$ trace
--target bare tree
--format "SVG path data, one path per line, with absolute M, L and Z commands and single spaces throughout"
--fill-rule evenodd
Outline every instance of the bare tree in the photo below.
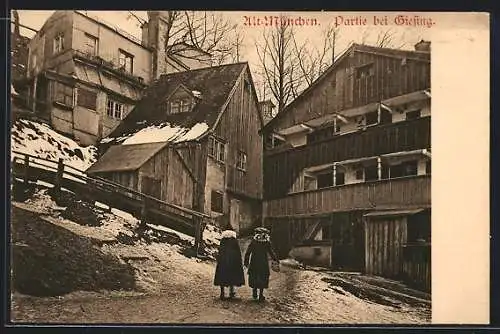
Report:
M 330 24 L 322 33 L 322 44 L 318 47 L 307 41 L 301 44 L 298 43 L 295 37 L 293 37 L 293 42 L 294 50 L 302 77 L 306 86 L 310 85 L 333 63 L 335 55 L 335 48 L 339 34 L 339 29 Z
M 263 32 L 262 41 L 255 43 L 258 57 L 260 62 L 260 72 L 263 77 L 262 80 L 265 86 L 264 92 L 268 87 L 277 104 L 277 111 L 279 112 L 295 97 L 299 94 L 299 89 L 301 77 L 298 60 L 294 51 L 293 30 L 292 26 L 285 24 L 277 24 L 276 26 Z M 282 15 L 279 22 L 285 22 L 286 18 Z
M 213 60 L 216 64 L 220 64 L 231 58 L 235 46 L 230 36 L 235 29 L 237 25 L 224 17 L 222 13 L 218 13 L 202 11 L 167 11 L 163 13 L 163 17 L 166 27 L 163 38 L 163 46 L 168 55 L 182 58 L 199 59 L 201 55 L 188 53 L 184 52 L 194 47 L 211 55 Z M 129 19 L 133 18 L 138 21 L 141 25 L 145 24 L 147 20 L 142 19 L 133 12 L 129 12 Z
M 404 47 L 406 43 L 404 41 L 404 33 L 400 35 L 396 33 L 393 29 L 379 30 L 373 43 L 369 43 L 370 35 L 371 37 L 372 30 L 367 29 L 363 31 L 361 41 L 362 44 L 369 44 L 373 45 L 377 47 L 388 48 L 392 48 L 399 49 Z

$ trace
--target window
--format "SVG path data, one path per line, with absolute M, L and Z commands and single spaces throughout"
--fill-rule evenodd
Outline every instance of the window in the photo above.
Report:
M 345 183 L 345 173 L 343 172 L 337 172 L 336 175 L 336 184 L 334 185 L 344 185 Z
M 64 36 L 63 34 L 59 34 L 54 38 L 53 45 L 53 53 L 56 54 L 64 50 Z
M 83 48 L 85 53 L 89 55 L 94 56 L 98 54 L 98 38 L 95 37 L 89 34 L 85 33 L 85 39 Z
M 211 192 L 211 211 L 222 213 L 223 213 L 223 194 L 217 191 L 213 190 Z
M 383 124 L 388 124 L 392 123 L 392 114 L 388 111 L 386 110 L 382 110 L 381 112 L 381 116 L 380 123 Z
M 213 137 L 209 137 L 208 144 L 208 155 L 216 160 L 220 162 L 224 162 L 225 160 L 225 144 L 218 140 Z M 246 156 L 245 158 L 245 164 L 246 162 Z
M 365 181 L 371 181 L 378 180 L 378 169 L 377 165 L 373 165 L 365 168 Z
M 246 171 L 247 163 L 247 157 L 246 153 L 240 151 L 239 153 L 238 151 L 237 162 L 237 168 L 243 171 Z
M 119 50 L 119 66 L 124 70 L 129 73 L 133 73 L 133 56 L 130 54 L 122 50 Z
M 311 190 L 316 189 L 316 178 L 312 176 L 308 175 L 304 175 L 304 190 Z
M 80 106 L 87 108 L 87 109 L 96 110 L 97 104 L 97 93 L 92 91 L 80 88 L 78 88 L 77 93 L 77 105 Z
M 318 174 L 317 177 L 317 188 L 319 189 L 333 186 L 333 174 L 331 171 L 330 173 L 326 173 Z
M 408 161 L 400 164 L 391 166 L 390 169 L 390 174 L 391 178 L 401 177 L 408 176 L 413 176 L 417 175 L 418 166 L 418 162 L 416 161 Z
M 121 120 L 122 118 L 123 120 L 124 112 L 124 108 L 123 104 L 120 103 L 110 99 L 108 99 L 107 106 L 107 115 L 112 118 Z
M 370 112 L 365 115 L 366 121 L 366 125 L 374 125 L 378 123 L 378 111 L 373 111 L 375 112 Z
M 60 82 L 54 82 L 53 100 L 54 102 L 62 104 L 66 106 L 73 107 L 74 105 L 74 88 L 71 86 L 64 84 Z
M 180 106 L 179 101 L 172 101 L 170 104 L 170 112 L 171 114 L 178 113 L 180 109 Z
M 406 113 L 406 120 L 412 120 L 417 119 L 421 117 L 421 110 L 414 110 Z
M 355 176 L 356 180 L 364 180 L 364 170 L 362 168 L 355 170 Z
M 356 78 L 359 79 L 370 76 L 374 75 L 374 68 L 373 64 L 368 64 L 357 68 L 356 74 Z
M 173 114 L 181 112 L 187 112 L 191 111 L 191 101 L 188 99 L 182 99 L 178 100 L 175 100 L 170 102 L 170 113 Z

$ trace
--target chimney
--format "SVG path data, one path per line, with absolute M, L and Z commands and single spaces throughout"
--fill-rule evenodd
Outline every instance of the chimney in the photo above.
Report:
M 266 101 L 261 101 L 260 100 L 259 105 L 264 121 L 264 123 L 266 123 L 274 117 L 273 114 L 273 110 L 275 106 L 272 102 L 271 100 L 264 100 Z
M 426 52 L 430 52 L 431 44 L 431 42 L 430 41 L 426 41 L 422 40 L 420 41 L 414 45 L 416 51 Z

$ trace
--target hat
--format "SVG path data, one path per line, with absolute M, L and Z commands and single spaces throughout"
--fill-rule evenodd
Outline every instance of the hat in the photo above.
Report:
M 266 228 L 262 227 L 258 227 L 253 231 L 256 233 L 265 233 L 269 234 L 271 232 Z

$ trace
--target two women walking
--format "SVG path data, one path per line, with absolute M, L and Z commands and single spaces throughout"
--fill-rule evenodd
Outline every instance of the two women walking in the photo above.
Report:
M 266 228 L 259 227 L 255 229 L 255 233 L 244 255 L 244 264 L 248 269 L 248 282 L 253 292 L 253 299 L 261 301 L 265 301 L 264 291 L 269 285 L 270 270 L 269 266 L 268 255 L 272 257 L 273 261 L 278 262 L 278 259 L 271 246 L 269 232 Z M 225 300 L 225 288 L 229 287 L 229 298 L 235 298 L 235 292 L 234 288 L 245 284 L 241 252 L 235 231 L 227 230 L 222 232 L 221 240 L 217 260 L 217 264 L 214 282 L 215 286 L 220 286 L 221 291 L 220 298 Z

